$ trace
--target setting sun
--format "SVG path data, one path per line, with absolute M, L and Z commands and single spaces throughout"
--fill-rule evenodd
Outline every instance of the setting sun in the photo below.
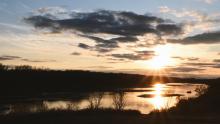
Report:
M 164 45 L 163 46 L 159 46 L 154 49 L 156 53 L 156 56 L 149 61 L 150 68 L 157 70 L 161 69 L 166 66 L 170 64 L 171 63 L 171 59 L 170 54 L 171 50 L 170 46 Z

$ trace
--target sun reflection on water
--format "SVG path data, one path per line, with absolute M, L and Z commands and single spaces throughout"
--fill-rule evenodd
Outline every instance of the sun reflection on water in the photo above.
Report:
M 162 109 L 165 103 L 165 99 L 163 98 L 161 94 L 163 93 L 163 91 L 164 85 L 162 84 L 155 84 L 153 88 L 154 88 L 154 92 L 153 92 L 155 96 L 151 99 L 151 103 L 153 104 L 154 108 L 159 110 Z

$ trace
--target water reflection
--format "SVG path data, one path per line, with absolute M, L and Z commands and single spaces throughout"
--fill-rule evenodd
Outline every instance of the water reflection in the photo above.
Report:
M 176 97 L 179 97 L 175 95 L 177 94 L 173 94 L 171 88 L 167 88 L 169 87 L 164 84 L 158 84 L 160 83 L 153 85 L 154 90 L 153 94 L 154 96 L 150 99 L 149 100 L 152 105 L 153 105 L 155 109 L 159 110 L 168 109 L 173 106 L 175 106 L 179 99 Z M 165 97 L 168 96 L 170 97 Z
M 144 88 L 123 89 L 119 91 L 115 92 L 96 92 L 88 94 L 87 96 L 77 100 L 67 99 L 62 99 L 62 98 L 51 101 L 44 99 L 46 100 L 35 101 L 26 103 L 16 103 L 5 105 L 10 107 L 10 112 L 8 109 L 7 113 L 13 113 L 36 112 L 54 110 L 70 110 L 75 111 L 83 109 L 88 109 L 109 108 L 121 110 L 127 109 L 138 110 L 142 113 L 147 114 L 156 109 L 158 110 L 167 109 L 174 106 L 178 103 L 179 99 L 186 99 L 191 98 L 198 97 L 198 91 L 201 95 L 207 88 L 207 86 L 202 84 L 190 84 L 184 83 L 180 84 L 180 83 L 176 84 L 174 83 L 162 84 L 158 83 L 150 87 Z M 71 95 L 76 96 L 74 93 Z
M 162 94 L 164 89 L 164 85 L 162 84 L 155 84 L 154 87 L 154 91 L 155 89 L 154 94 L 155 96 L 150 100 L 153 105 L 155 108 L 156 109 L 162 109 L 165 105 L 165 98 L 164 98 L 160 95 Z

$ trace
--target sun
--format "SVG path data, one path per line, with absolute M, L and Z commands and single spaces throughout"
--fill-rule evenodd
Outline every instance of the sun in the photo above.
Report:
M 171 51 L 171 47 L 167 45 L 161 45 L 163 46 L 159 46 L 154 49 L 154 50 L 156 54 L 156 56 L 154 56 L 150 61 L 149 59 L 149 64 L 150 68 L 155 70 L 159 70 L 165 67 L 166 66 L 167 66 L 171 63 L 171 59 L 170 55 Z

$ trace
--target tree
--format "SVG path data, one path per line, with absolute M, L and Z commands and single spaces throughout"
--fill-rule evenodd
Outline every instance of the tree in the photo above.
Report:
M 116 110 L 123 110 L 125 106 L 125 93 L 120 91 L 121 92 L 114 93 L 113 96 L 113 103 Z

